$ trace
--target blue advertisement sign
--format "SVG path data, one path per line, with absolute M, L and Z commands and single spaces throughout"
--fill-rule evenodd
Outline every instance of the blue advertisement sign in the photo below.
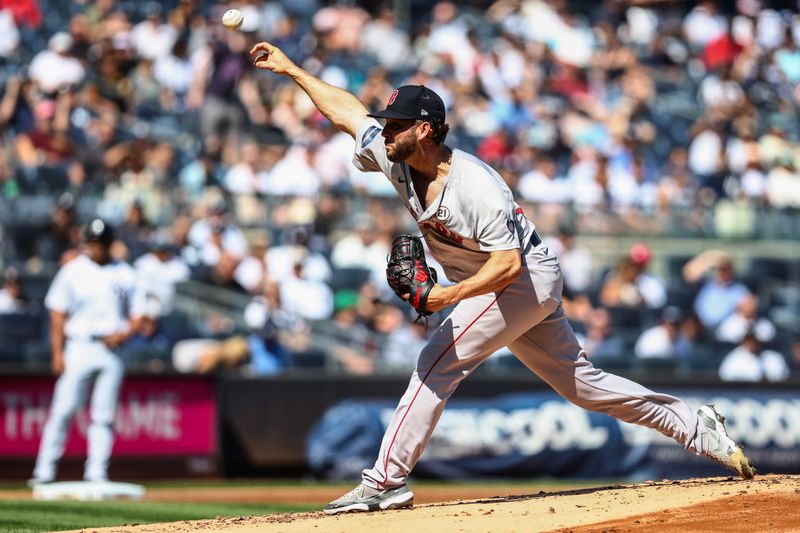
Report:
M 709 459 L 687 451 L 673 440 L 651 429 L 622 422 L 607 415 L 587 411 L 566 401 L 554 393 L 525 393 L 472 401 L 456 400 L 449 402 L 420 461 L 414 470 L 415 475 L 452 479 L 491 477 L 529 477 L 542 476 L 592 478 L 671 479 L 731 473 Z M 725 416 L 729 435 L 742 445 L 760 473 L 800 472 L 800 399 L 797 394 L 786 392 L 742 392 L 731 390 L 702 396 L 673 391 L 695 409 L 705 403 L 714 403 Z M 317 474 L 332 478 L 353 478 L 375 462 L 382 437 L 395 408 L 393 401 L 345 401 L 331 408 L 312 429 L 308 439 L 307 452 L 309 464 Z

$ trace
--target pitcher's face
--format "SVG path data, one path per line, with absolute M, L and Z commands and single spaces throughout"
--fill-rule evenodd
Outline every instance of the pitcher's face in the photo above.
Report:
M 399 119 L 386 119 L 382 134 L 385 140 L 388 159 L 393 162 L 401 162 L 407 160 L 415 151 L 418 143 L 414 119 L 403 120 Z

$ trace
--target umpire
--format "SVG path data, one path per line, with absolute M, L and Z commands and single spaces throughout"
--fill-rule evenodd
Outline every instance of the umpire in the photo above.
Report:
M 44 428 L 31 485 L 50 482 L 55 479 L 57 464 L 63 453 L 70 423 L 77 409 L 85 404 L 90 383 L 94 382 L 91 400 L 90 425 L 88 429 L 88 454 L 83 477 L 88 481 L 105 481 L 113 440 L 113 424 L 124 368 L 117 352 L 119 347 L 136 332 L 144 304 L 143 293 L 137 289 L 135 272 L 128 264 L 112 260 L 110 250 L 114 237 L 113 229 L 102 219 L 93 219 L 83 230 L 84 252 L 63 266 L 57 273 L 46 295 L 45 304 L 50 313 L 50 333 L 52 356 L 52 371 L 58 377 L 48 418 Z

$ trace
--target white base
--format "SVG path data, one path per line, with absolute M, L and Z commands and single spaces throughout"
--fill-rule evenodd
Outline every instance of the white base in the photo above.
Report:
M 145 494 L 144 486 L 134 484 L 104 481 L 77 481 L 73 482 L 63 482 L 39 484 L 33 487 L 33 500 L 67 500 L 90 501 L 118 499 L 124 499 L 141 500 Z

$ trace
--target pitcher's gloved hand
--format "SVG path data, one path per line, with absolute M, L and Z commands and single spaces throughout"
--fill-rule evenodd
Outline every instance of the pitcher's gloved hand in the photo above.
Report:
M 408 301 L 420 315 L 425 316 L 432 314 L 426 307 L 428 295 L 437 282 L 437 276 L 436 271 L 428 266 L 426 260 L 421 239 L 415 236 L 405 234 L 395 237 L 388 260 L 386 272 L 388 284 L 398 296 Z

